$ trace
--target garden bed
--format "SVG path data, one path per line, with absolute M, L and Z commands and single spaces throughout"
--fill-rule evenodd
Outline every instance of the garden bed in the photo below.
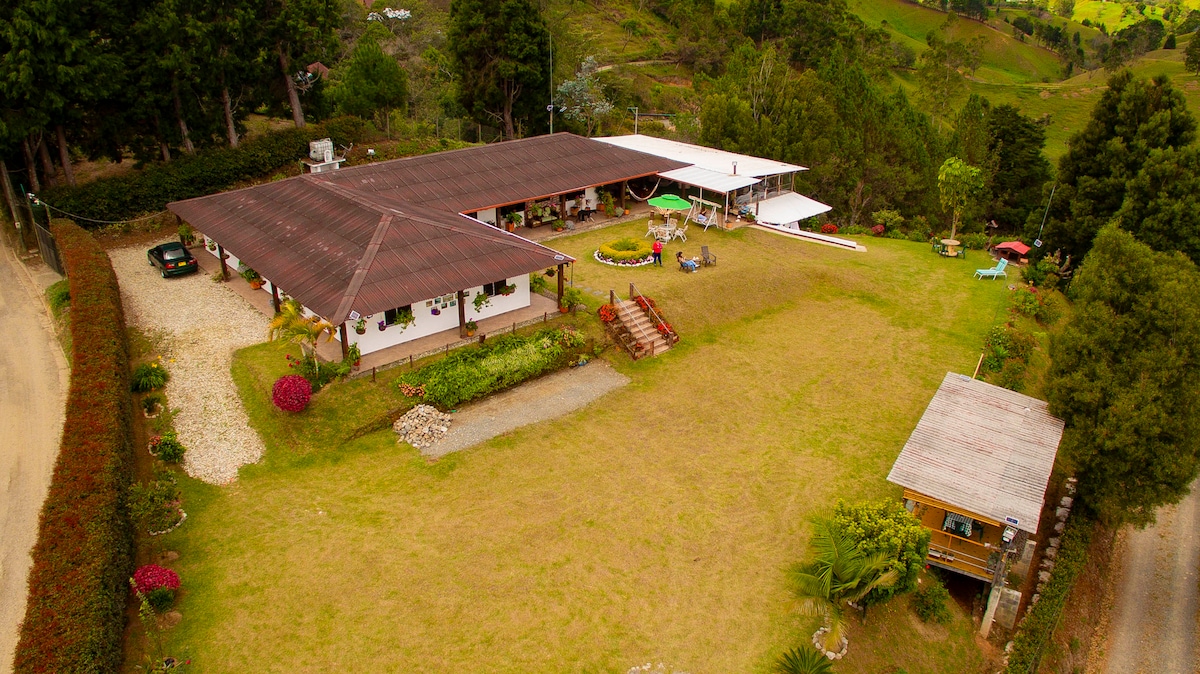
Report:
M 645 266 L 653 263 L 652 244 L 632 237 L 627 237 L 602 244 L 593 254 L 593 258 L 599 262 L 612 266 L 631 267 Z

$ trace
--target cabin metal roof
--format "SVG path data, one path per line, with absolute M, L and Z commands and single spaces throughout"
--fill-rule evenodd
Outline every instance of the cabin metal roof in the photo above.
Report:
M 894 483 L 996 521 L 1009 523 L 1020 529 L 1036 535 L 1046 490 L 1065 422 L 1050 415 L 1046 402 L 949 371 L 895 462 L 887 479 Z

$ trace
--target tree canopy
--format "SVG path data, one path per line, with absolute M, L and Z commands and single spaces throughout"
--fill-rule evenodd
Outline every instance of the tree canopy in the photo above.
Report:
M 865 605 L 881 604 L 892 597 L 915 589 L 920 571 L 925 565 L 931 534 L 917 519 L 895 500 L 850 504 L 841 501 L 836 505 L 833 520 L 845 535 L 866 555 L 883 554 L 887 560 L 887 569 L 896 573 L 896 582 L 891 585 L 877 587 L 864 598 Z
M 507 139 L 518 138 L 518 127 L 527 133 L 541 129 L 548 117 L 544 107 L 550 103 L 549 88 L 549 31 L 537 5 L 527 0 L 455 0 L 451 6 L 447 46 L 460 81 L 459 100 L 477 122 L 499 125 Z
M 983 171 L 964 162 L 957 157 L 949 157 L 938 171 L 938 181 L 940 200 L 944 209 L 952 213 L 951 239 L 955 237 L 958 225 L 963 215 L 970 213 L 984 194 L 985 188 L 985 180 Z
M 1150 80 L 1134 77 L 1130 71 L 1123 71 L 1109 78 L 1108 87 L 1095 107 L 1086 128 L 1071 137 L 1067 151 L 1059 162 L 1057 189 L 1049 211 L 1044 236 L 1050 250 L 1058 249 L 1078 259 L 1087 253 L 1096 234 L 1120 209 L 1125 197 L 1126 183 L 1136 176 L 1153 150 L 1179 147 L 1190 144 L 1195 137 L 1195 122 L 1181 93 L 1163 75 Z M 1031 215 L 1026 227 L 1036 233 L 1040 218 Z
M 343 112 L 365 118 L 372 118 L 377 111 L 383 113 L 385 126 L 390 137 L 390 118 L 392 109 L 403 109 L 408 97 L 407 74 L 394 58 L 384 53 L 375 37 L 368 32 L 358 42 L 342 72 L 338 73 L 336 86 L 330 92 L 331 96 Z
M 1047 388 L 1050 412 L 1067 423 L 1060 449 L 1080 476 L 1080 491 L 1085 503 L 1107 522 L 1145 525 L 1154 521 L 1156 507 L 1180 501 L 1200 468 L 1200 297 L 1196 292 L 1200 277 L 1194 264 L 1180 253 L 1158 253 L 1115 225 L 1108 225 L 1096 236 L 1094 246 L 1077 273 L 1071 289 L 1075 304 L 1073 316 L 1060 335 L 1052 340 Z

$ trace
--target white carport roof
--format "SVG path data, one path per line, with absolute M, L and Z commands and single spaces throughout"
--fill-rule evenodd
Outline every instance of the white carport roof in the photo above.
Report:
M 692 166 L 659 173 L 662 177 L 679 182 L 720 193 L 728 193 L 760 182 L 760 179 L 742 175 L 732 175 L 709 170 L 698 166 Z
M 736 174 L 740 176 L 760 177 L 804 171 L 805 167 L 769 159 L 740 154 L 661 138 L 637 134 L 622 136 L 595 138 L 595 140 L 617 146 L 687 163 L 718 173 L 730 175 L 735 174 L 734 163 L 736 161 Z
M 755 218 L 758 222 L 780 225 L 784 225 L 818 215 L 830 211 L 832 207 L 799 194 L 789 192 L 758 202 Z

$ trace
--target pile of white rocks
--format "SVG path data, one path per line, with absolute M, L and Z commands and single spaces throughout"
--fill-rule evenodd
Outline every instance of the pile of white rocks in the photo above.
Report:
M 1031 606 L 1037 603 L 1040 598 L 1040 594 L 1049 580 L 1054 568 L 1061 540 L 1058 535 L 1047 540 L 1047 547 L 1043 555 L 1038 574 L 1038 582 L 1035 593 L 1030 600 Z M 1075 477 L 1069 477 L 1066 483 L 1067 496 L 1063 496 L 1055 513 L 1056 521 L 1054 528 L 1054 533 L 1061 535 L 1065 528 L 1065 524 L 1073 505 L 1073 500 L 1077 487 L 1077 481 Z
M 419 449 L 431 446 L 441 440 L 448 431 L 451 423 L 451 418 L 449 414 L 442 413 L 432 406 L 422 404 L 416 406 L 397 420 L 392 426 L 401 439 L 414 447 Z

